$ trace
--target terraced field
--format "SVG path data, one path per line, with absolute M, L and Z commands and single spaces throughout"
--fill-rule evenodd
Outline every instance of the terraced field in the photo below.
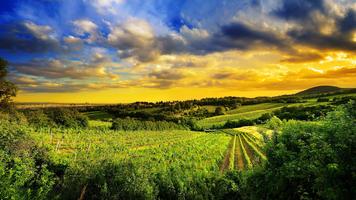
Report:
M 249 169 L 260 164 L 263 161 L 267 159 L 264 153 L 264 145 L 263 138 L 259 132 L 257 131 L 257 127 L 244 127 L 236 129 L 223 130 L 225 133 L 229 133 L 231 136 L 230 142 L 227 149 L 225 153 L 225 157 L 220 167 L 221 172 L 233 169 L 240 170 Z

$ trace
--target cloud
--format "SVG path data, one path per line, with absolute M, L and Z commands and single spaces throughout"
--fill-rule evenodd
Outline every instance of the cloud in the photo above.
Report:
M 108 36 L 108 43 L 112 46 L 118 49 L 118 53 L 121 58 L 127 58 L 132 57 L 140 61 L 147 61 L 151 60 L 155 58 L 160 54 L 158 49 L 155 45 L 155 39 L 154 33 L 152 27 L 144 20 L 135 18 L 131 18 L 126 21 L 118 25 L 113 28 Z
M 179 80 L 185 77 L 185 76 L 182 72 L 175 70 L 162 70 L 158 71 L 154 71 L 150 73 L 149 74 L 148 76 L 156 79 L 167 80 Z
M 292 21 L 294 22 L 289 25 L 291 26 L 285 35 L 292 40 L 294 45 L 301 45 L 311 47 L 318 50 L 329 50 L 354 51 L 356 50 L 356 44 L 353 40 L 353 33 L 356 28 L 356 16 L 355 11 L 351 7 L 342 11 L 339 4 L 335 5 L 336 2 L 332 2 L 321 0 L 315 0 L 311 1 L 307 0 L 283 0 L 281 6 L 275 9 L 271 14 L 285 20 Z M 297 60 L 304 60 L 297 58 L 301 56 L 296 55 Z M 288 23 L 287 21 L 282 23 Z
M 14 63 L 10 64 L 14 67 L 14 70 L 18 73 L 35 76 L 38 77 L 42 77 L 48 79 L 60 79 L 64 78 L 77 79 L 86 79 L 92 77 L 99 78 L 103 78 L 107 77 L 112 78 L 117 78 L 117 75 L 108 73 L 103 65 L 98 62 L 94 62 L 93 64 L 89 63 L 85 63 L 81 61 L 60 60 L 56 59 L 48 59 L 44 60 L 40 59 L 34 59 L 30 61 L 25 63 Z M 95 59 L 97 60 L 103 58 L 96 55 Z
M 65 37 L 64 40 L 67 44 L 82 44 L 82 40 L 80 38 L 69 35 L 70 36 Z
M 345 16 L 338 20 L 338 24 L 339 32 L 345 34 L 352 34 L 356 29 L 356 11 L 350 9 L 345 15 Z
M 251 28 L 244 24 L 240 23 L 232 23 L 222 27 L 221 31 L 222 35 L 230 39 L 237 47 L 241 47 L 243 49 L 247 49 L 255 43 L 263 43 L 269 45 L 280 47 L 284 47 L 285 45 L 282 39 L 280 38 L 276 35 L 271 32 L 262 31 Z
M 310 30 L 292 30 L 288 32 L 288 35 L 294 39 L 296 43 L 299 43 L 304 45 L 313 47 L 317 49 L 330 50 L 356 51 L 356 43 L 351 40 L 351 38 L 346 37 L 341 32 L 340 34 L 336 33 L 331 35 L 328 35 Z
M 98 13 L 103 14 L 107 14 L 108 12 L 116 15 L 117 11 L 115 8 L 116 4 L 117 5 L 123 4 L 124 0 L 91 0 L 90 2 L 95 9 L 96 9 Z
M 340 68 L 332 69 L 324 71 L 321 73 L 314 73 L 316 72 L 307 73 L 301 77 L 308 79 L 316 79 L 314 78 L 321 79 L 336 79 L 341 77 L 346 78 L 352 78 L 356 77 L 356 68 L 348 67 L 342 67 Z
M 62 50 L 62 49 L 58 40 L 56 39 L 54 30 L 50 26 L 46 26 L 38 25 L 29 21 L 25 21 L 27 22 L 7 24 L 2 25 L 0 32 L 0 48 L 10 52 L 18 52 L 35 53 L 58 52 Z
M 85 19 L 82 19 L 78 20 L 72 21 L 76 29 L 75 30 L 76 33 L 81 36 L 85 38 L 86 34 L 90 34 L 89 35 L 86 40 L 87 42 L 92 43 L 96 41 L 100 36 L 98 32 L 98 27 L 96 24 L 89 20 Z
M 288 63 L 298 63 L 313 62 L 321 60 L 324 58 L 321 54 L 313 52 L 306 52 L 300 53 L 302 52 L 295 52 L 297 53 L 287 55 L 287 58 L 284 58 L 280 61 Z
M 282 0 L 281 6 L 272 12 L 274 15 L 287 20 L 304 20 L 310 17 L 311 13 L 315 11 L 319 11 L 323 12 L 325 9 L 324 1 L 322 0 Z

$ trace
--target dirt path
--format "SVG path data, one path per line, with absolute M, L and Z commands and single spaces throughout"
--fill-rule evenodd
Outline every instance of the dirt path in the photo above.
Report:
M 235 147 L 235 169 L 239 170 L 243 170 L 244 168 L 244 164 L 241 147 L 240 141 L 237 136 L 235 139 L 236 146 Z
M 220 166 L 220 172 L 223 172 L 229 169 L 230 159 L 231 151 L 233 150 L 232 148 L 234 141 L 234 137 L 231 137 L 231 139 L 229 143 L 228 148 L 226 150 L 225 155 L 223 161 Z

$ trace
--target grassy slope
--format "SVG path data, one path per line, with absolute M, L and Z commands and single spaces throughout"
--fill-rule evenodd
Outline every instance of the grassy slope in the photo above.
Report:
M 325 105 L 329 103 L 330 102 L 317 102 L 317 98 L 312 98 L 314 99 L 307 99 L 305 103 L 289 103 L 291 104 L 285 103 L 263 103 L 254 105 L 250 105 L 242 106 L 238 108 L 233 110 L 227 111 L 225 115 L 216 116 L 203 119 L 199 121 L 198 120 L 198 125 L 204 128 L 208 128 L 214 125 L 222 125 L 227 121 L 229 120 L 234 121 L 242 119 L 254 119 L 259 117 L 263 114 L 272 112 L 286 106 L 288 107 L 293 106 L 306 106 Z M 340 95 L 337 95 L 330 97 L 330 99 L 333 97 L 340 97 Z M 345 95 L 348 96 L 350 95 Z

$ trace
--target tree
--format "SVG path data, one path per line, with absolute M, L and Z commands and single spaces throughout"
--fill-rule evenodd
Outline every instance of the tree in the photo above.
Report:
M 7 108 L 11 106 L 11 97 L 17 96 L 16 95 L 17 91 L 17 87 L 12 83 L 8 81 L 5 79 L 8 73 L 8 69 L 7 68 L 8 62 L 5 60 L 1 58 L 0 59 L 0 108 Z
M 224 114 L 223 109 L 222 107 L 216 107 L 214 114 L 217 115 L 223 115 Z

